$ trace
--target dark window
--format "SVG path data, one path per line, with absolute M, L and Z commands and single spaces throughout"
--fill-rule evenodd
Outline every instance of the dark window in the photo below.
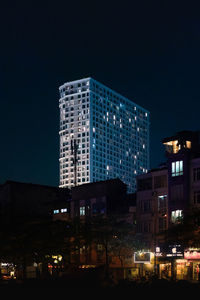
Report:
M 143 203 L 143 211 L 145 212 L 149 212 L 151 207 L 150 202 L 150 200 L 145 200 Z
M 171 187 L 171 202 L 181 202 L 183 199 L 183 185 L 175 185 Z
M 93 203 L 92 208 L 93 215 L 94 214 L 105 214 L 106 210 L 106 205 L 104 201 L 103 201 L 101 197 L 96 199 L 96 203 Z
M 144 222 L 143 227 L 143 231 L 144 233 L 148 233 L 151 232 L 151 226 L 149 222 Z
M 163 176 L 155 176 L 154 179 L 154 187 L 155 189 L 158 188 L 166 187 L 167 185 L 167 176 L 165 175 L 161 175 Z
M 147 190 L 151 190 L 152 188 L 152 178 L 146 178 L 144 179 L 139 179 L 137 183 L 138 187 L 138 191 Z
M 200 191 L 195 191 L 194 194 L 194 204 L 200 204 Z
M 166 219 L 164 216 L 163 218 L 159 218 L 159 231 L 162 231 L 166 229 Z
M 200 180 L 200 168 L 194 168 L 193 171 L 193 180 L 196 181 Z

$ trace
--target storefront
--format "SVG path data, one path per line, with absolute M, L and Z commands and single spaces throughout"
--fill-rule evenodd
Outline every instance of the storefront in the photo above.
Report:
M 158 257 L 156 257 L 156 262 L 158 266 L 158 274 L 159 278 L 162 278 L 169 279 L 173 277 L 174 279 L 179 280 L 199 281 L 200 279 L 200 249 L 188 248 L 183 254 L 181 258 L 181 252 L 178 252 L 178 257 L 174 248 L 174 253 L 164 253 L 166 254 L 160 253 Z
M 138 252 L 134 254 L 134 263 L 131 268 L 127 268 L 125 278 L 134 279 L 144 277 L 147 279 L 155 274 L 160 278 L 171 280 L 172 279 L 177 280 L 200 281 L 200 248 L 190 248 L 185 250 L 179 245 L 171 245 L 164 248 L 156 247 L 155 253 L 149 252 Z
M 11 263 L 7 263 L 1 262 L 0 265 L 0 271 L 1 279 L 5 280 L 12 279 L 12 278 L 15 279 L 15 268 L 13 264 Z
M 190 279 L 195 281 L 199 281 L 200 279 L 200 248 L 188 248 L 184 253 L 184 257 L 187 261 L 187 266 L 189 269 L 190 275 Z

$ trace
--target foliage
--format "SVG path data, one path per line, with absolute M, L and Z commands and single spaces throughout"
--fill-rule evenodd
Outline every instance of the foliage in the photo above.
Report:
M 54 221 L 48 218 L 44 219 L 22 220 L 16 224 L 0 230 L 0 257 L 1 261 L 12 262 L 16 265 L 22 265 L 24 268 L 28 265 L 42 262 L 43 265 L 52 264 L 52 256 L 60 255 L 64 258 L 62 262 L 66 265 L 74 263 L 78 265 L 80 257 L 80 249 L 84 246 L 86 250 L 95 245 L 99 244 L 103 246 L 103 251 L 105 259 L 104 265 L 107 273 L 112 258 L 118 257 L 123 267 L 125 258 L 132 256 L 134 251 L 142 247 L 135 234 L 134 226 L 128 223 L 121 217 L 117 215 L 105 216 L 100 215 L 92 218 L 82 220 L 77 217 L 70 222 L 60 221 Z M 71 260 L 73 256 L 78 260 Z
M 10 261 L 16 264 L 26 264 L 36 262 L 42 262 L 53 255 L 66 253 L 68 248 L 70 233 L 69 235 L 70 228 L 69 224 L 65 222 L 61 221 L 53 221 L 49 219 L 32 219 L 34 220 L 29 219 L 29 221 L 23 222 L 22 221 L 16 224 L 11 225 L 0 232 L 0 254 L 1 260 Z
M 121 216 L 117 215 L 113 215 L 107 216 L 98 215 L 89 219 L 88 221 L 82 224 L 81 238 L 86 245 L 99 244 L 103 246 L 105 258 L 105 265 L 108 270 L 110 263 L 114 257 L 118 257 L 121 261 L 121 265 L 123 266 L 125 257 L 126 259 L 133 255 L 133 252 L 138 249 L 141 245 L 136 238 L 134 225 L 127 223 L 125 219 Z
M 170 242 L 177 242 L 181 244 L 182 246 L 187 247 L 199 247 L 200 245 L 200 210 L 192 210 L 187 214 L 186 214 L 182 220 L 177 224 L 172 225 L 166 232 L 165 234 L 166 236 L 166 240 Z

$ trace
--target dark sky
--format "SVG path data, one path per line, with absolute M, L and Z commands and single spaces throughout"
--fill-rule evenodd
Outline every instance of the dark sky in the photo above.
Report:
M 186 1 L 113 1 L 72 1 L 21 0 L 16 1 L 4 1 L 0 8 L 0 51 L 1 55 L 0 78 L 0 99 L 1 103 L 0 130 L 1 134 L 0 161 L 0 184 L 8 179 L 50 185 L 58 185 L 59 179 L 59 167 L 58 163 L 59 153 L 59 128 L 58 87 L 65 82 L 85 77 L 90 76 L 134 101 L 150 111 L 151 117 L 150 150 L 151 168 L 156 167 L 164 160 L 163 147 L 161 143 L 161 139 L 182 130 L 200 130 L 200 122 L 200 18 L 198 2 Z

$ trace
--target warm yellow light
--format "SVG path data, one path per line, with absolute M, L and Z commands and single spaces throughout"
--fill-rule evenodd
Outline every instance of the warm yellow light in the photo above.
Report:
M 58 261 L 61 261 L 62 260 L 62 256 L 60 255 L 52 255 L 52 258 Z
M 191 141 L 186 141 L 186 148 L 189 148 L 190 150 L 191 146 Z
M 173 140 L 175 141 L 171 141 L 164 143 L 164 145 L 169 146 L 173 147 L 172 148 L 172 152 L 174 153 L 177 153 L 180 149 L 180 147 L 178 145 L 178 140 Z

